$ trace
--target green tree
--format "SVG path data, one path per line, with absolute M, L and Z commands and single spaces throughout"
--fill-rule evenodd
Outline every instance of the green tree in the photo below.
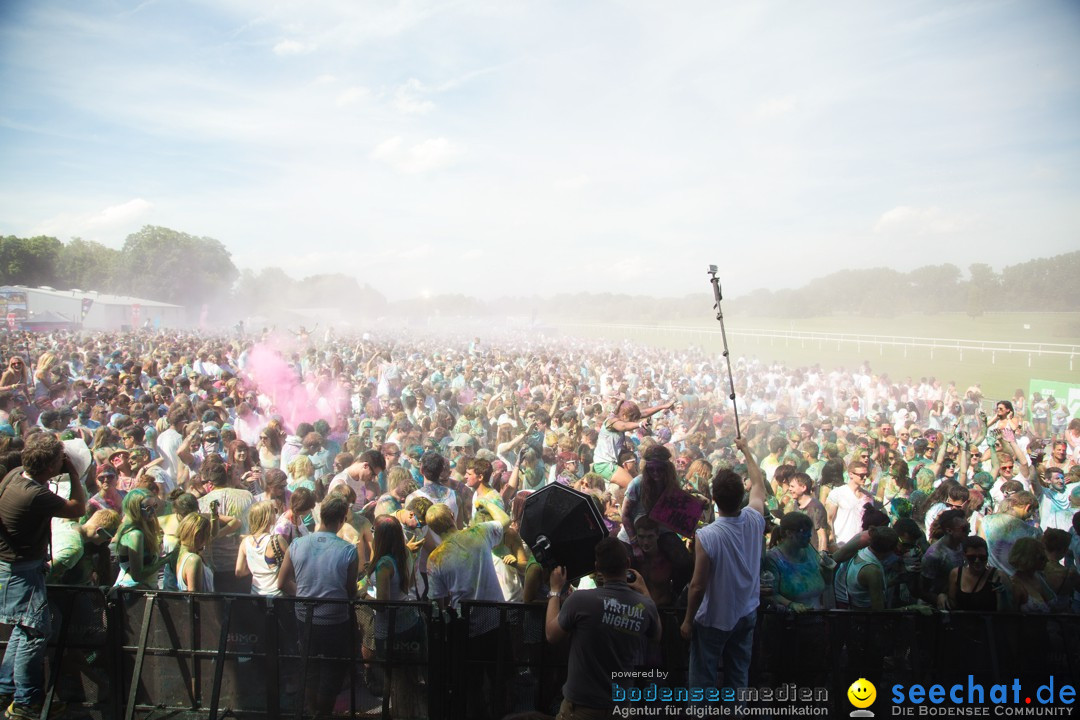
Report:
M 1047 258 L 1037 259 L 1004 268 L 1001 275 L 1002 284 L 1009 289 L 1010 301 L 1018 306 L 1032 310 L 1073 311 L 1080 305 L 1080 285 L 1075 281 L 1080 275 L 1080 251 Z
M 100 292 L 113 292 L 117 290 L 118 270 L 121 259 L 120 251 L 95 242 L 74 238 L 62 247 L 56 268 L 56 287 L 67 289 L 77 288 L 83 290 L 92 290 Z
M 7 284 L 18 284 L 30 286 L 50 285 L 56 281 L 56 269 L 57 261 L 63 247 L 61 242 L 56 237 L 38 236 L 27 239 L 21 239 L 11 235 L 0 239 L 0 282 Z
M 247 268 L 240 275 L 233 292 L 235 311 L 241 315 L 254 315 L 271 314 L 275 311 L 286 308 L 292 305 L 296 282 L 278 267 L 267 267 L 257 273 Z
M 131 293 L 142 297 L 194 307 L 225 297 L 239 275 L 229 252 L 221 242 L 212 238 L 200 237 L 162 227 L 146 226 L 139 231 L 128 236 L 123 246 L 120 270 L 127 282 Z
M 974 317 L 981 316 L 984 312 L 994 309 L 994 299 L 1000 297 L 1001 289 L 1001 279 L 990 266 L 984 263 L 976 263 L 969 266 L 970 279 L 967 287 L 968 302 L 967 311 L 969 316 Z
M 922 266 L 908 274 L 912 291 L 910 295 L 912 308 L 929 313 L 936 313 L 953 308 L 958 307 L 963 297 L 960 283 L 961 271 L 957 266 L 950 264 Z

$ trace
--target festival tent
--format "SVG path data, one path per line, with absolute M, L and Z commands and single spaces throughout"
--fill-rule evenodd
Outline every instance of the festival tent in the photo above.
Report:
M 9 329 L 34 329 L 44 324 L 50 329 L 59 329 L 58 323 L 65 323 L 74 328 L 98 330 L 121 330 L 149 326 L 154 328 L 165 327 L 173 328 L 187 326 L 185 307 L 146 299 L 78 290 L 59 290 L 46 286 L 0 286 L 0 322 L 6 322 Z

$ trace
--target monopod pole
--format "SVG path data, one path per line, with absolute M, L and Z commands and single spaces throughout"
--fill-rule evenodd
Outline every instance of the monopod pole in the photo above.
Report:
M 710 265 L 708 272 L 713 289 L 715 302 L 716 317 L 720 324 L 723 346 L 723 355 L 726 360 L 730 392 L 729 398 L 733 406 L 737 438 L 741 437 L 741 428 L 739 422 L 731 362 L 722 309 L 721 305 L 722 295 L 716 265 Z

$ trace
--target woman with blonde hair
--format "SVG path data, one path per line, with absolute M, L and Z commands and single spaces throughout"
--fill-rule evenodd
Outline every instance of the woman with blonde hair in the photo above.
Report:
M 181 521 L 178 531 L 178 536 L 180 543 L 180 555 L 177 565 L 177 581 L 179 590 L 183 592 L 214 592 L 213 572 L 205 562 L 201 555 L 210 540 L 211 532 L 211 522 L 199 513 L 190 513 Z
M 59 356 L 49 351 L 47 351 L 38 357 L 35 371 L 34 372 L 34 402 L 36 403 L 43 398 L 48 398 L 51 389 L 56 379 L 53 376 L 53 367 L 58 364 Z
M 157 507 L 153 497 L 145 489 L 134 489 L 125 496 L 123 506 L 123 520 L 115 540 L 115 552 L 120 570 L 115 585 L 121 587 L 138 587 L 149 589 L 157 586 L 157 575 L 161 568 L 176 558 L 176 550 L 160 557 L 161 543 L 161 531 L 156 514 Z
M 237 577 L 252 576 L 252 594 L 270 597 L 280 596 L 281 592 L 277 586 L 277 578 L 285 550 L 280 541 L 280 536 L 271 533 L 277 516 L 273 500 L 263 500 L 251 506 L 248 517 L 250 533 L 241 543 L 236 560 L 235 573 Z
M 1043 571 L 1047 563 L 1048 557 L 1044 546 L 1039 539 L 1031 537 L 1017 539 L 1009 551 L 1009 562 L 1015 571 L 1011 579 L 1012 609 L 1024 613 L 1049 613 L 1058 599 L 1046 581 Z
M 711 523 L 714 519 L 714 510 L 711 493 L 711 480 L 714 474 L 712 464 L 706 460 L 699 458 L 692 461 L 686 471 L 683 483 L 684 488 L 692 494 L 706 500 L 701 520 L 705 523 Z
M 692 461 L 687 468 L 683 480 L 683 487 L 689 492 L 707 497 L 711 497 L 710 483 L 713 475 L 712 466 L 708 461 L 699 458 Z
M 25 362 L 21 356 L 15 355 L 9 359 L 7 368 L 0 377 L 0 392 L 22 392 L 26 395 L 26 389 L 28 386 L 31 375 L 27 367 Z
M 313 494 L 316 490 L 315 479 L 315 468 L 309 456 L 305 455 L 297 455 L 289 464 L 287 469 L 289 474 L 290 480 L 288 488 L 292 493 L 301 487 L 310 490 Z
M 404 508 L 405 501 L 411 493 L 417 489 L 416 483 L 408 470 L 400 466 L 395 466 L 388 471 L 386 480 L 387 484 L 387 492 L 379 497 L 374 510 L 374 517 L 377 518 L 383 515 L 391 515 Z

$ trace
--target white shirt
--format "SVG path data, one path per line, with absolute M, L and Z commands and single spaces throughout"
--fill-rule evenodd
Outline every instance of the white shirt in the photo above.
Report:
M 1007 480 L 999 476 L 992 487 L 990 493 L 995 504 L 1000 503 L 1004 500 L 1004 494 L 1002 490 L 1002 486 Z M 1030 482 L 1023 476 L 1017 473 L 1012 476 L 1009 480 L 1015 480 L 1019 482 L 1023 485 L 1023 489 L 1030 492 L 1032 489 Z
M 715 521 L 698 531 L 697 540 L 711 560 L 711 572 L 703 601 L 693 619 L 698 624 L 727 631 L 733 629 L 740 619 L 755 611 L 759 605 L 760 577 L 759 571 L 764 539 L 765 518 L 757 511 L 746 507 L 735 517 L 717 517 Z
M 183 438 L 180 433 L 170 427 L 159 435 L 157 441 L 157 446 L 159 453 L 164 459 L 165 468 L 171 478 L 178 478 L 178 473 L 179 463 L 177 452 L 180 446 L 183 442 Z
M 847 485 L 833 489 L 826 501 L 838 507 L 833 524 L 833 528 L 837 544 L 842 545 L 862 531 L 862 517 L 867 497 L 854 491 Z

